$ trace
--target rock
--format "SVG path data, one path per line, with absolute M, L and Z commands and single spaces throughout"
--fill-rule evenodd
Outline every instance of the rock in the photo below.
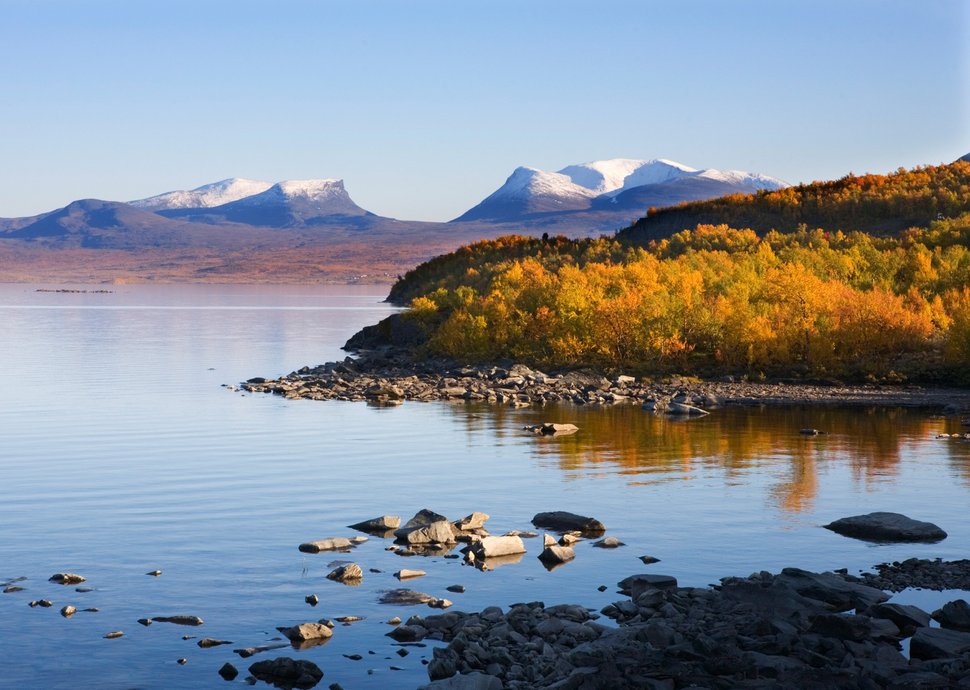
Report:
M 660 562 L 660 559 L 649 555 L 645 555 L 638 558 L 645 564 L 651 564 L 655 563 Z
M 291 647 L 291 645 L 287 643 L 278 643 L 238 649 L 234 649 L 233 652 L 243 658 L 247 658 L 262 652 Z
M 306 642 L 312 640 L 320 640 L 329 639 L 333 633 L 330 627 L 322 623 L 309 622 L 290 627 L 277 627 L 276 629 L 279 631 L 292 642 Z
M 446 590 L 455 593 L 464 593 L 467 589 L 462 585 L 457 584 L 446 587 Z
M 578 530 L 586 534 L 594 534 L 606 532 L 606 528 L 603 523 L 593 518 L 562 511 L 547 512 L 539 513 L 533 517 L 532 522 L 536 527 L 560 531 Z
M 567 435 L 572 434 L 578 431 L 578 427 L 572 424 L 562 424 L 546 422 L 540 425 L 535 425 L 523 427 L 524 430 L 537 434 L 546 435 Z
M 388 591 L 383 594 L 379 600 L 381 604 L 404 605 L 428 604 L 436 599 L 428 594 L 409 589 L 400 588 Z
M 566 546 L 552 545 L 545 548 L 538 557 L 544 564 L 559 564 L 567 562 L 575 558 L 575 552 L 573 548 Z
M 521 538 L 516 536 L 488 536 L 469 546 L 470 551 L 475 555 L 477 559 L 499 557 L 525 553 L 526 549 Z
M 666 590 L 675 589 L 677 586 L 677 581 L 675 577 L 666 575 L 656 574 L 640 574 L 627 577 L 616 584 L 622 593 L 627 595 L 634 599 L 642 592 L 649 589 Z
M 368 533 L 383 533 L 400 527 L 400 516 L 385 515 L 348 526 L 349 528 Z
M 401 528 L 395 531 L 395 535 L 399 540 L 409 544 L 442 544 L 453 543 L 457 541 L 454 528 L 448 520 L 441 520 L 422 526 Z
M 546 547 L 558 545 L 556 539 L 551 535 L 544 533 L 543 536 L 543 546 Z
M 425 627 L 418 625 L 400 625 L 389 632 L 385 634 L 398 642 L 407 643 L 417 642 L 422 640 L 428 635 L 428 631 Z
M 155 622 L 162 622 L 188 626 L 198 626 L 203 625 L 204 621 L 200 617 L 185 615 L 177 615 L 175 616 L 154 616 L 151 620 Z
M 970 631 L 970 606 L 964 599 L 957 599 L 946 604 L 940 609 L 934 612 L 932 616 L 943 628 L 964 631 Z
M 305 543 L 299 545 L 299 551 L 306 553 L 318 553 L 323 551 L 340 550 L 349 550 L 355 545 L 348 538 L 340 537 L 332 537 Z
M 179 665 L 185 665 L 188 663 L 188 659 L 183 657 L 176 660 Z
M 490 516 L 482 512 L 477 511 L 454 522 L 454 526 L 459 530 L 464 531 L 484 528 L 485 523 L 489 518 Z
M 403 569 L 394 573 L 394 577 L 400 580 L 412 578 L 421 577 L 426 575 L 426 571 L 417 570 Z
M 160 576 L 163 572 L 160 570 L 154 570 L 147 573 L 145 574 L 151 576 L 156 577 Z
M 874 542 L 917 542 L 934 543 L 946 538 L 947 533 L 933 523 L 918 521 L 901 514 L 886 512 L 875 512 L 870 514 L 848 517 L 837 520 L 823 527 L 842 535 Z
M 445 598 L 436 598 L 426 604 L 430 607 L 437 609 L 445 609 L 450 608 L 454 603 Z
M 231 681 L 235 679 L 238 675 L 238 670 L 230 663 L 227 662 L 219 669 L 218 673 L 223 679 L 227 681 Z
M 576 543 L 583 540 L 578 534 L 568 532 L 563 534 L 557 543 L 562 546 L 571 546 Z
M 305 597 L 305 602 L 312 606 L 316 606 L 319 602 L 319 598 L 316 594 L 312 594 Z
M 210 648 L 227 644 L 232 644 L 232 642 L 227 640 L 222 640 L 211 638 L 203 638 L 196 643 L 201 648 Z
M 499 678 L 476 671 L 471 673 L 454 675 L 448 678 L 436 680 L 420 687 L 419 690 L 502 690 L 504 686 Z
M 866 612 L 870 616 L 887 619 L 896 624 L 905 635 L 911 635 L 916 628 L 929 626 L 930 614 L 914 606 L 892 603 L 881 603 L 870 607 Z
M 396 616 L 395 616 L 386 621 L 387 624 L 392 625 L 397 625 L 401 623 L 401 618 Z
M 775 581 L 781 585 L 790 587 L 800 595 L 828 604 L 837 611 L 845 611 L 852 609 L 864 610 L 889 598 L 885 592 L 871 587 L 847 581 L 831 573 L 815 573 L 795 568 L 784 568 Z
M 74 615 L 77 611 L 76 607 L 70 605 L 66 605 L 60 609 L 60 613 L 63 617 L 68 618 Z
M 798 432 L 802 435 L 811 436 L 816 436 L 824 433 L 814 428 L 803 428 Z
M 447 522 L 448 518 L 429 509 L 425 508 L 418 511 L 404 526 L 406 528 L 413 528 L 426 526 L 438 522 L 443 521 Z
M 594 547 L 603 548 L 615 548 L 626 545 L 624 543 L 615 537 L 608 537 L 601 540 L 594 542 L 593 545 Z
M 107 633 L 102 637 L 105 639 L 116 639 L 124 636 L 124 631 L 113 631 Z
M 153 622 L 151 618 L 139 618 L 141 619 L 137 619 L 137 622 L 142 625 L 146 627 L 150 626 Z
M 305 690 L 316 686 L 323 677 L 323 673 L 317 665 L 307 660 L 296 660 L 286 657 L 281 657 L 276 659 L 257 662 L 249 666 L 249 672 L 256 678 L 280 688 L 296 688 Z
M 3 588 L 3 593 L 14 593 L 24 591 L 25 588 L 20 586 L 14 585 L 9 585 Z
M 43 599 L 42 599 L 29 602 L 29 606 L 32 608 L 40 607 L 45 608 L 49 608 L 53 606 L 53 603 L 49 600 Z
M 925 627 L 917 629 L 912 638 L 910 648 L 911 657 L 924 660 L 957 658 L 970 652 L 970 633 L 960 631 Z
M 49 578 L 49 581 L 64 585 L 69 585 L 78 584 L 86 581 L 86 578 L 78 574 L 72 573 L 56 573 Z
M 340 566 L 331 571 L 326 577 L 328 579 L 347 584 L 359 584 L 363 577 L 363 573 L 361 567 L 354 563 L 344 565 Z
M 669 402 L 666 406 L 666 412 L 668 415 L 681 416 L 702 416 L 710 414 L 706 411 L 693 405 L 677 402 Z
M 350 615 L 352 616 L 341 616 L 336 618 L 335 620 L 345 625 L 348 625 L 352 623 L 357 622 L 364 620 L 364 617 Z M 331 624 L 329 627 L 333 627 Z

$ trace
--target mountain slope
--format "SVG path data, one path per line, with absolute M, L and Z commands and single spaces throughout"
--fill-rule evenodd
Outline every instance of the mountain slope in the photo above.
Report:
M 480 203 L 451 222 L 463 222 L 475 220 L 504 220 L 544 213 L 578 210 L 589 208 L 592 198 L 596 196 L 595 192 L 574 182 L 567 175 L 543 171 L 528 167 L 519 167 L 509 176 L 504 184 Z

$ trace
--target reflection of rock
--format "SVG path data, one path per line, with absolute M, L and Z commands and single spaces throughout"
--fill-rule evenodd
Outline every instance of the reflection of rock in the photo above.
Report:
M 933 523 L 918 521 L 901 514 L 888 512 L 875 512 L 870 514 L 848 517 L 837 520 L 823 527 L 841 535 L 876 542 L 923 542 L 934 543 L 946 538 L 947 533 Z
M 250 673 L 257 679 L 271 684 L 278 688 L 289 690 L 296 688 L 305 690 L 316 686 L 323 677 L 323 673 L 316 664 L 306 660 L 296 660 L 286 657 L 282 657 L 275 659 L 253 663 L 249 668 Z
M 537 527 L 560 531 L 578 530 L 584 533 L 600 533 L 605 532 L 606 528 L 604 524 L 596 519 L 564 511 L 554 511 L 535 514 L 531 522 Z
M 503 556 L 493 557 L 486 559 L 472 561 L 473 565 L 478 569 L 483 571 L 492 570 L 502 567 L 517 564 L 521 562 L 525 552 Z

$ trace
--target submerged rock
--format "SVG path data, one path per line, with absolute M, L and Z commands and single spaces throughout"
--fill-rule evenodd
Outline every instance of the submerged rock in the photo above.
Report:
M 934 543 L 946 538 L 948 534 L 938 526 L 933 523 L 918 521 L 901 514 L 888 512 L 874 512 L 869 514 L 842 518 L 824 526 L 825 528 L 845 536 L 876 542 L 921 542 Z
M 204 621 L 199 616 L 179 615 L 174 616 L 155 616 L 151 618 L 152 621 L 157 622 L 162 622 L 188 626 L 198 626 L 203 625 Z
M 249 668 L 249 672 L 256 678 L 280 688 L 288 690 L 296 688 L 306 690 L 317 685 L 324 675 L 322 670 L 315 663 L 305 660 L 296 660 L 286 657 L 281 657 L 272 660 L 268 660 L 254 663 Z

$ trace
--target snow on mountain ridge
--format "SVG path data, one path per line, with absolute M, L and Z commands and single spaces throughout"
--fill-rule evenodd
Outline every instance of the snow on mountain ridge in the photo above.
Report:
M 667 159 L 657 159 L 645 160 L 620 158 L 595 161 L 587 163 L 567 166 L 558 172 L 570 177 L 574 183 L 592 190 L 598 195 L 606 195 L 613 196 L 633 187 L 664 182 L 697 172 L 695 169 Z
M 516 168 L 503 185 L 486 199 L 522 198 L 533 196 L 577 197 L 590 198 L 597 196 L 595 192 L 573 182 L 567 175 L 539 170 L 535 168 L 521 166 Z
M 157 210 L 191 208 L 209 208 L 221 205 L 263 192 L 271 187 L 273 183 L 242 178 L 229 178 L 204 185 L 191 190 L 178 190 L 129 202 L 130 205 L 152 211 Z

